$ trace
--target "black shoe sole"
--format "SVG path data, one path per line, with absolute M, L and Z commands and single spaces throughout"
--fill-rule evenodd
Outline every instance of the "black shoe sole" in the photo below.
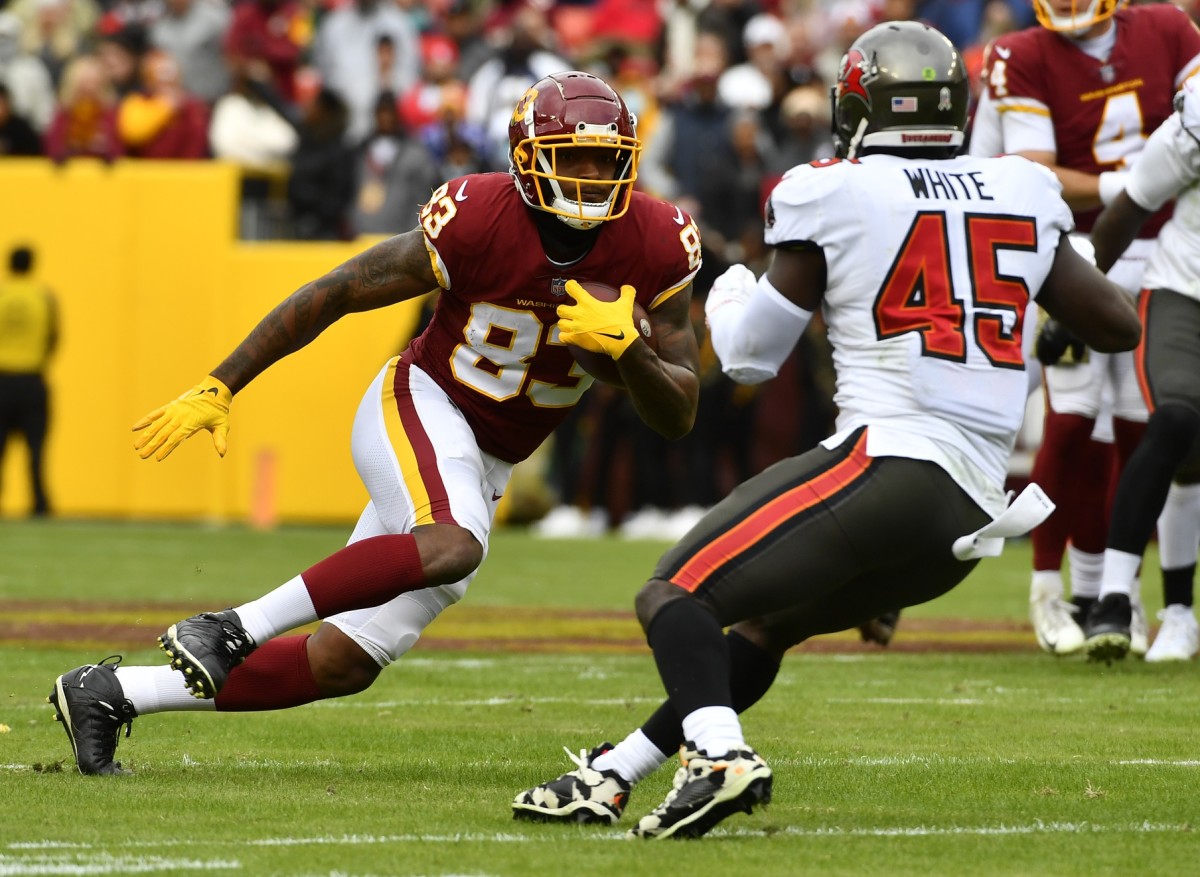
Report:
M 1088 638 L 1085 644 L 1088 660 L 1093 662 L 1102 661 L 1109 665 L 1115 660 L 1123 660 L 1129 652 L 1131 639 L 1128 633 L 1116 632 L 1098 633 Z
M 171 625 L 166 632 L 158 638 L 159 646 L 171 659 L 171 666 L 180 671 L 183 676 L 186 687 L 199 699 L 213 699 L 219 690 L 204 665 L 178 642 L 177 625 Z
M 690 818 L 677 823 L 663 832 L 652 837 L 656 840 L 667 839 L 692 839 L 701 837 L 726 818 L 737 813 L 752 814 L 754 806 L 765 806 L 771 802 L 773 778 L 768 776 L 752 780 L 743 792 L 735 798 L 717 803 L 708 809 Z
M 570 812 L 555 812 L 547 811 L 541 808 L 528 808 L 513 806 L 513 820 L 526 821 L 537 823 L 559 823 L 611 825 L 617 824 L 617 818 L 610 815 L 602 815 L 583 807 Z

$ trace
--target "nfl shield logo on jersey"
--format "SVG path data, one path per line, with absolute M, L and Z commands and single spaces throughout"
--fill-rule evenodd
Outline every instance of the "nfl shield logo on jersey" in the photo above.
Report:
M 565 295 L 565 285 L 568 279 L 555 277 L 550 281 L 550 292 L 553 296 L 562 297 Z

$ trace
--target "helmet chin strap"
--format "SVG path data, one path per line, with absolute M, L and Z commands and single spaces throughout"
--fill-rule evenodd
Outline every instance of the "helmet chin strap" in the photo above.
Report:
M 867 117 L 862 117 L 854 134 L 850 140 L 847 149 L 847 158 L 852 159 L 856 157 L 858 148 L 865 134 L 868 123 Z

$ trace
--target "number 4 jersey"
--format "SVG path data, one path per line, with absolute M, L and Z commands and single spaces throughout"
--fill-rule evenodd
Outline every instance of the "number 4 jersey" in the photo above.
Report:
M 558 337 L 557 307 L 566 301 L 565 284 L 568 279 L 636 288 L 636 300 L 649 312 L 690 283 L 701 264 L 701 241 L 692 219 L 672 205 L 635 191 L 626 215 L 601 225 L 590 252 L 575 263 L 559 266 L 545 255 L 531 211 L 524 203 L 509 173 L 492 173 L 459 177 L 436 190 L 420 214 L 426 245 L 442 291 L 430 324 L 403 355 L 433 377 L 464 414 L 483 450 L 507 462 L 521 462 L 539 446 L 578 401 L 592 381 Z
M 1018 156 L 923 161 L 874 154 L 858 160 L 817 162 L 792 169 L 772 192 L 767 207 L 766 243 L 777 248 L 808 241 L 822 247 L 828 271 L 823 307 L 836 370 L 837 434 L 825 443 L 832 448 L 858 427 L 868 426 L 868 452 L 873 456 L 902 456 L 933 461 L 945 468 L 985 510 L 1000 512 L 1009 455 L 1023 416 L 1028 387 L 1025 366 L 1026 313 L 1050 270 L 1061 235 L 1073 229 L 1073 221 L 1056 178 L 1048 169 Z

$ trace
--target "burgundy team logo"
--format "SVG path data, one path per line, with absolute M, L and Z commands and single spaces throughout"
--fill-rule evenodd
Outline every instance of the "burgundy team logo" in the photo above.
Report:
M 860 98 L 869 109 L 871 105 L 871 97 L 865 86 L 864 80 L 866 76 L 867 60 L 859 49 L 851 49 L 844 57 L 838 81 L 838 95 L 839 99 L 847 95 L 854 95 Z

